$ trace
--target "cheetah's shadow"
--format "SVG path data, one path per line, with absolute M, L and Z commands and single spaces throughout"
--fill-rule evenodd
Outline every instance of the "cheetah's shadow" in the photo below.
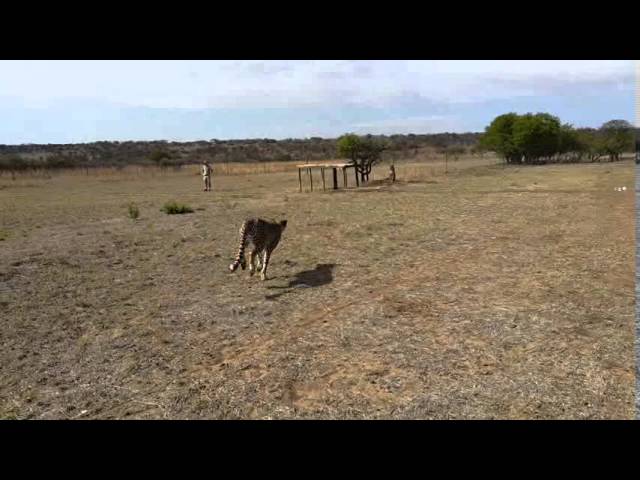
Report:
M 266 288 L 273 289 L 281 289 L 285 291 L 269 295 L 265 295 L 265 299 L 269 300 L 273 300 L 288 293 L 292 292 L 294 288 L 311 288 L 329 284 L 333 281 L 333 270 L 337 264 L 317 264 L 314 270 L 307 270 L 296 273 L 294 277 L 290 280 L 286 286 L 271 286 Z

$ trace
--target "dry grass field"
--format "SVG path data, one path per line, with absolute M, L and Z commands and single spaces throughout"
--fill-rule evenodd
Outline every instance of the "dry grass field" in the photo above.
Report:
M 217 165 L 212 192 L 203 192 L 196 166 L 168 172 L 133 167 L 118 171 L 69 172 L 50 176 L 0 176 L 0 418 L 33 419 L 187 419 L 302 419 L 439 419 L 634 418 L 634 166 L 632 162 L 506 168 L 491 159 L 465 159 L 450 163 L 447 176 L 441 163 L 396 164 L 399 182 L 391 186 L 377 182 L 387 168 L 381 165 L 367 188 L 298 194 L 298 177 L 291 165 Z M 242 270 L 231 275 L 226 268 L 236 253 L 240 223 L 249 215 L 288 219 L 289 225 L 270 263 L 270 279 L 264 282 Z M 167 215 L 159 210 L 170 199 L 192 206 L 191 214 Z M 133 202 L 139 207 L 139 219 L 128 218 L 128 205 Z

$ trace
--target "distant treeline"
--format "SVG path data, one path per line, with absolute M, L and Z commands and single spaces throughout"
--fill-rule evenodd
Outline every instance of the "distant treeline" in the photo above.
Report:
M 178 167 L 199 162 L 205 159 L 213 163 L 273 162 L 284 161 L 300 162 L 330 159 L 338 156 L 338 139 L 313 138 L 277 140 L 270 139 L 216 140 L 185 142 L 152 141 L 100 142 L 80 144 L 44 144 L 0 145 L 0 171 L 11 171 L 49 169 L 109 167 L 123 168 L 128 165 L 156 165 L 162 167 Z M 483 154 L 490 150 L 512 162 L 519 162 L 521 158 L 533 161 L 595 161 L 605 156 L 618 155 L 610 149 L 612 144 L 619 144 L 618 137 L 605 127 L 618 121 L 609 122 L 599 129 L 583 128 L 577 130 L 561 124 L 556 118 L 546 114 L 522 116 L 507 114 L 496 118 L 483 133 L 447 133 L 368 136 L 384 145 L 382 160 L 393 160 L 422 158 L 426 152 L 437 154 L 456 153 Z M 622 142 L 625 146 L 628 136 L 624 133 Z
M 154 165 L 169 167 L 196 163 L 205 159 L 213 163 L 236 162 L 313 161 L 336 158 L 337 152 L 337 139 L 312 138 L 306 139 L 275 140 L 271 139 L 221 140 L 214 139 L 207 141 L 181 142 L 156 141 L 98 142 L 82 144 L 46 144 L 0 145 L 0 170 L 50 169 L 63 168 L 122 167 L 129 165 Z M 438 151 L 451 147 L 473 149 L 478 143 L 480 133 L 441 133 L 426 135 L 409 135 L 372 136 L 386 143 L 388 147 L 384 154 L 385 159 L 413 158 L 427 147 Z

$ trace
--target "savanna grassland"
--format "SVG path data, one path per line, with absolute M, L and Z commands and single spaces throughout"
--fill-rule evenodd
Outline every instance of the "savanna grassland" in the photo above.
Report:
M 392 186 L 376 180 L 386 175 L 386 165 L 379 166 L 369 187 L 298 193 L 298 176 L 292 164 L 216 165 L 212 192 L 203 192 L 197 165 L 175 171 L 146 167 L 0 176 L 0 418 L 32 419 L 187 418 L 230 419 L 493 418 L 634 418 L 634 164 L 630 161 L 573 165 L 505 166 L 490 158 L 466 158 L 448 164 L 448 174 L 440 162 L 396 163 L 398 182 Z M 236 251 L 240 224 L 247 215 L 288 219 L 288 226 L 272 258 L 267 282 L 227 268 Z M 160 210 L 170 199 L 189 205 L 193 213 L 169 216 Z M 140 213 L 136 220 L 128 215 L 132 202 Z

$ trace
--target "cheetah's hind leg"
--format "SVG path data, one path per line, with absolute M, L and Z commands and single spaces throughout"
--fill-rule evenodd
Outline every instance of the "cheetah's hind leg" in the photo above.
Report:
M 261 280 L 266 282 L 267 278 L 267 268 L 269 263 L 270 257 L 270 251 L 265 249 L 264 254 L 264 258 L 262 263 L 261 276 Z
M 253 252 L 255 253 L 256 271 L 260 271 L 262 268 L 262 264 L 260 252 Z
M 254 264 L 255 261 L 257 256 L 255 250 L 254 250 L 249 253 L 249 272 L 250 276 L 253 276 L 256 270 L 256 268 Z

